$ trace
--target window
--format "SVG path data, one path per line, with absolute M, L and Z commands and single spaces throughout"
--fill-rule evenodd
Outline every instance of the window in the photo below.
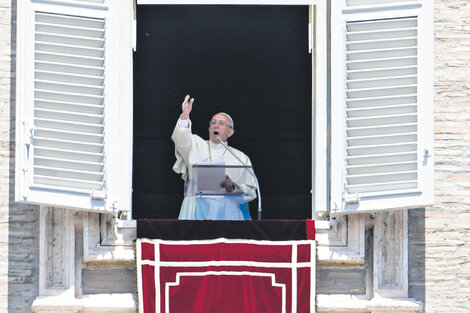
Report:
M 309 5 L 282 6 L 261 5 L 137 5 L 137 49 L 134 55 L 134 95 L 133 218 L 177 218 L 183 197 L 183 182 L 180 175 L 175 174 L 171 169 L 175 161 L 173 141 L 169 140 L 181 109 L 182 98 L 188 93 L 196 99 L 191 116 L 193 133 L 207 139 L 207 122 L 214 113 L 222 111 L 229 113 L 235 120 L 235 135 L 229 139 L 231 146 L 240 149 L 250 157 L 261 186 L 263 211 L 263 218 L 310 218 L 312 214 L 311 206 L 312 80 L 312 56 L 309 52 Z M 258 201 L 251 201 L 250 206 L 253 219 L 257 216 Z M 266 151 L 277 151 L 268 155 Z
M 311 4 L 313 64 L 312 161 L 312 207 L 315 212 L 327 211 L 330 206 L 333 213 L 359 212 L 428 205 L 432 203 L 433 160 L 432 149 L 432 5 L 429 1 L 365 0 L 331 1 L 331 49 L 327 49 L 327 6 L 325 1 L 258 1 L 254 4 Z M 102 211 L 130 210 L 132 149 L 132 4 L 122 1 L 59 0 L 55 1 L 18 1 L 16 161 L 15 196 L 17 201 L 47 205 Z M 211 4 L 238 4 L 221 0 Z M 186 0 L 180 4 L 194 4 L 202 2 Z M 142 5 L 156 2 L 141 0 Z
M 428 1 L 415 1 L 407 2 L 388 0 L 379 5 L 374 1 L 350 1 L 344 7 L 338 2 L 332 2 L 332 17 L 331 126 L 332 132 L 331 165 L 331 210 L 336 213 L 374 211 L 382 209 L 409 208 L 433 204 L 433 173 L 432 150 L 433 135 L 432 114 L 433 100 L 432 49 L 432 4 Z
M 130 80 L 121 77 L 130 77 L 130 53 L 119 49 L 123 40 L 130 31 L 120 33 L 119 18 L 120 11 L 117 1 L 20 1 L 18 5 L 17 85 L 16 180 L 16 200 L 32 203 L 101 211 L 130 210 L 131 113 Z

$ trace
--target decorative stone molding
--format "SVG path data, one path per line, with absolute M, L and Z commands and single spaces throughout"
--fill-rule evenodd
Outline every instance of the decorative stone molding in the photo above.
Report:
M 76 313 L 95 312 L 120 313 L 137 312 L 137 303 L 135 295 L 131 294 L 101 294 L 99 295 L 91 295 L 81 298 L 77 298 L 70 296 L 39 297 L 34 300 L 32 307 L 32 311 L 36 313 Z
M 82 295 L 82 272 L 84 264 L 97 264 L 101 266 L 135 262 L 134 242 L 136 234 L 135 221 L 121 222 L 112 215 L 53 208 L 41 208 L 40 223 L 40 295 L 34 302 L 32 308 L 34 312 L 135 312 L 137 303 L 136 296 L 130 293 Z M 374 264 L 373 283 L 366 289 L 372 289 L 374 293 L 365 296 L 331 295 L 317 295 L 318 312 L 366 312 L 375 313 L 392 311 L 407 313 L 422 312 L 422 305 L 411 299 L 406 299 L 408 290 L 407 271 L 407 213 L 403 211 L 377 213 L 373 224 L 374 236 L 368 241 L 373 242 Z M 318 253 L 318 262 L 327 265 L 362 266 L 373 260 L 366 261 L 366 228 L 372 227 L 368 213 L 336 217 L 337 224 L 324 223 L 317 229 Z
M 397 298 L 404 298 L 408 297 L 408 238 L 407 211 L 399 210 L 401 211 L 381 212 L 377 213 L 375 218 L 374 237 L 374 297 Z
M 74 271 L 75 239 L 73 211 L 65 209 L 43 207 L 40 209 L 39 270 L 39 296 L 52 295 L 57 295 L 63 293 L 67 290 L 73 289 L 75 280 Z
M 135 262 L 134 241 L 136 237 L 136 232 L 135 221 L 125 221 L 125 223 L 115 219 L 112 215 L 106 214 L 88 213 L 84 213 L 83 218 L 84 262 Z
M 125 224 L 118 222 L 114 224 L 113 217 L 105 214 L 82 212 L 67 209 L 42 207 L 40 211 L 40 232 L 39 295 L 34 301 L 32 307 L 33 312 L 63 313 L 94 312 L 136 312 L 137 304 L 136 295 L 129 293 L 82 295 L 82 272 L 85 262 L 93 263 L 118 264 L 125 262 L 133 264 L 135 260 L 134 247 L 132 243 L 135 238 L 135 226 L 130 223 Z
M 398 299 L 375 298 L 368 300 L 366 300 L 351 296 L 335 295 L 317 295 L 317 313 L 338 313 L 342 312 L 347 313 L 387 313 L 391 312 L 402 313 L 421 313 L 423 308 L 422 303 L 415 301 L 412 299 Z
M 134 247 L 134 243 L 136 239 L 136 220 L 127 220 L 119 219 L 109 214 L 101 214 L 101 223 L 102 227 L 100 227 L 102 241 L 101 239 L 101 246 L 130 246 Z
M 318 243 L 318 259 L 320 263 L 333 263 L 364 264 L 365 252 L 365 214 L 356 214 L 352 215 L 347 215 L 337 216 L 335 219 L 336 222 L 330 223 L 330 229 L 317 229 L 316 239 Z

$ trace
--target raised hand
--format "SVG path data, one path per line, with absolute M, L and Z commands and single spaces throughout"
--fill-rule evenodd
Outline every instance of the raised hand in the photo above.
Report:
M 192 105 L 194 101 L 194 98 L 190 98 L 189 94 L 188 96 L 187 94 L 182 104 L 182 110 L 181 119 L 184 120 L 188 119 L 189 117 L 189 115 L 192 109 Z

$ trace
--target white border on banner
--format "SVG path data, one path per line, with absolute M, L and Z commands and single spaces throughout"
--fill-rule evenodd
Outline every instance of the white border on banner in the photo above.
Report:
M 313 240 L 300 240 L 278 241 L 243 239 L 231 239 L 221 238 L 206 240 L 168 240 L 156 239 L 138 238 L 136 242 L 137 265 L 139 301 L 139 313 L 144 313 L 143 308 L 143 289 L 141 285 L 142 279 L 142 265 L 149 265 L 154 267 L 155 289 L 155 312 L 161 313 L 160 282 L 160 267 L 196 267 L 219 266 L 246 266 L 262 268 L 283 268 L 290 269 L 292 276 L 291 280 L 292 288 L 292 313 L 297 313 L 297 303 L 298 299 L 297 290 L 297 270 L 300 268 L 310 268 L 310 312 L 315 313 L 316 281 L 316 242 Z M 178 261 L 160 261 L 159 245 L 208 245 L 218 243 L 281 246 L 292 246 L 291 262 L 275 262 L 239 261 L 186 261 L 182 262 Z M 141 260 L 141 247 L 142 243 L 154 244 L 155 253 L 155 260 Z M 310 245 L 310 260 L 307 262 L 297 262 L 298 252 L 298 246 L 305 244 Z M 176 275 L 187 276 L 191 276 L 191 273 L 200 273 L 198 272 L 181 272 Z M 169 313 L 169 302 L 165 302 L 165 313 Z M 224 271 L 214 273 L 242 273 L 244 272 Z M 165 298 L 167 301 L 167 287 L 168 283 L 165 284 Z M 283 313 L 287 309 L 283 306 Z M 276 275 L 274 274 L 263 273 L 267 275 Z
M 277 283 L 275 278 L 275 274 L 269 273 L 250 272 L 244 271 L 208 271 L 204 272 L 188 272 L 176 273 L 176 282 L 167 282 L 165 285 L 165 313 L 170 313 L 169 308 L 169 288 L 180 284 L 180 277 L 183 276 L 212 276 L 251 276 L 266 277 L 271 278 L 271 283 L 273 287 L 281 288 L 282 298 L 281 303 L 282 309 L 282 313 L 286 313 L 286 284 Z
M 249 267 L 272 268 L 291 268 L 293 263 L 287 262 L 268 262 L 246 261 L 180 261 L 161 261 L 159 262 L 147 260 L 144 260 L 140 262 L 143 265 L 157 266 L 164 267 L 191 267 L 224 266 L 245 266 Z M 306 268 L 311 266 L 311 262 L 300 262 L 295 265 L 299 268 Z
M 155 259 L 154 273 L 155 279 L 155 308 L 156 306 L 155 312 L 159 312 L 161 311 L 161 299 L 160 295 L 161 291 L 160 289 L 161 285 L 160 280 L 160 267 L 161 269 L 160 262 L 160 248 L 159 250 L 160 245 L 154 245 L 155 253 L 154 251 Z M 158 307 L 158 311 L 157 310 Z
M 316 241 L 312 241 L 310 248 L 311 255 L 310 256 L 310 311 L 311 313 L 315 313 L 316 311 Z
M 136 244 L 136 258 L 137 276 L 138 282 L 137 280 L 138 301 L 138 309 L 139 313 L 144 313 L 143 310 L 143 297 L 142 276 L 142 267 L 143 263 L 140 261 L 142 261 L 141 248 L 142 241 L 139 239 L 137 239 Z
M 292 292 L 291 300 L 292 306 L 292 312 L 295 313 L 297 312 L 297 304 L 298 300 L 297 293 L 297 268 L 298 270 L 297 249 L 298 248 L 297 244 L 293 244 L 292 246 L 291 261 L 291 276 L 292 274 L 291 280 L 292 288 L 291 286 Z

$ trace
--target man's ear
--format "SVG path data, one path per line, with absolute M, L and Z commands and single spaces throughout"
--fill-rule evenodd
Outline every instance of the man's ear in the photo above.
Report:
M 231 128 L 228 134 L 227 138 L 231 137 L 234 133 L 235 132 L 234 129 Z

